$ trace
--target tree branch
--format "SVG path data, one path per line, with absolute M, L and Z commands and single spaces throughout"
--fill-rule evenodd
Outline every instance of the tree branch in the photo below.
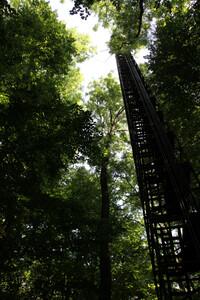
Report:
M 141 32 L 142 26 L 142 21 L 144 10 L 144 0 L 139 0 L 139 7 L 140 11 L 139 16 L 139 22 L 138 31 L 136 35 L 136 38 L 138 38 Z

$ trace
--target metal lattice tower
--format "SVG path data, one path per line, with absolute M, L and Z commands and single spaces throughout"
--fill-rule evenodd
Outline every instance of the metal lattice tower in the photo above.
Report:
M 149 247 L 157 295 L 159 300 L 175 299 L 179 300 L 188 299 L 200 299 L 200 213 L 199 204 L 191 189 L 192 173 L 190 164 L 177 159 L 174 141 L 174 137 L 171 132 L 167 129 L 156 108 L 155 98 L 150 96 L 150 94 L 138 67 L 132 56 L 120 54 L 116 56 L 119 75 L 125 106 L 137 176 Z

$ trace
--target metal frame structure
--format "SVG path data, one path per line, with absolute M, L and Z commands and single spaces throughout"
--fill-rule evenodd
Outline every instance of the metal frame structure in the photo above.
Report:
M 155 98 L 151 96 L 138 67 L 131 54 L 120 54 L 116 56 L 119 75 L 126 113 L 136 170 L 148 241 L 157 295 L 159 300 L 178 299 L 176 300 L 191 299 L 200 299 L 200 235 L 198 228 L 200 225 L 200 211 L 198 202 L 196 201 L 191 188 L 191 172 L 190 165 L 186 162 L 182 162 L 178 160 L 172 135 L 160 117 L 159 111 L 157 111 Z

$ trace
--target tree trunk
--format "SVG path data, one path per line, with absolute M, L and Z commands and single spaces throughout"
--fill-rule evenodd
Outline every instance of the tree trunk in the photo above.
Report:
M 101 230 L 100 228 L 101 233 L 100 248 L 100 289 L 99 300 L 110 300 L 111 298 L 111 264 L 109 246 L 110 235 L 109 216 L 109 211 L 110 203 L 108 187 L 108 172 L 107 174 L 108 159 L 107 157 L 103 157 L 101 165 L 100 181 L 101 189 L 102 204 L 101 211 Z

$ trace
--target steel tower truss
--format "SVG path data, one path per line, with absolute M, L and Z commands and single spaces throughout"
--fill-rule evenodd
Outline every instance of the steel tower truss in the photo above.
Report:
M 181 162 L 177 158 L 174 142 L 174 138 L 171 132 L 167 130 L 164 121 L 158 116 L 160 115 L 156 108 L 155 98 L 151 96 L 138 67 L 132 56 L 119 54 L 116 57 L 119 75 L 125 107 L 133 152 L 145 223 L 157 295 L 159 300 L 168 299 L 200 299 L 200 227 L 200 211 L 191 188 L 191 168 L 189 163 L 185 162 Z

